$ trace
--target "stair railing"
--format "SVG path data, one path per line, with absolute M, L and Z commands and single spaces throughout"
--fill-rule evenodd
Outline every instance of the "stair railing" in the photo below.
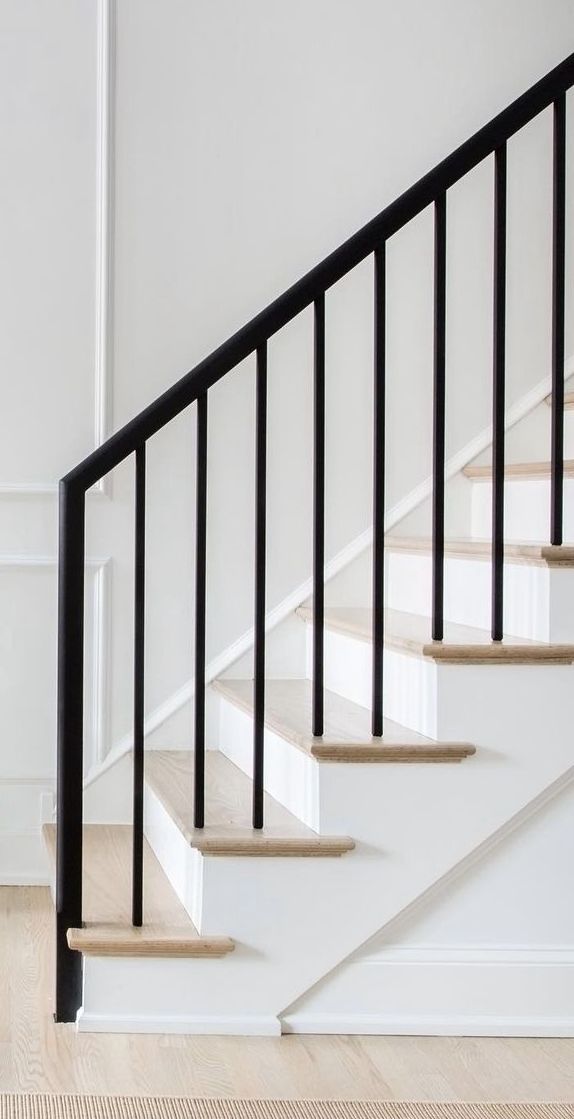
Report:
M 429 206 L 434 206 L 434 347 L 432 549 L 432 640 L 443 640 L 444 553 L 446 295 L 446 207 L 448 190 L 487 157 L 494 155 L 493 496 L 492 509 L 492 641 L 503 637 L 504 473 L 507 141 L 545 109 L 553 105 L 552 428 L 550 542 L 563 543 L 563 466 L 566 92 L 574 83 L 574 53 L 417 182 L 67 474 L 60 483 L 57 853 L 57 1021 L 72 1021 L 81 1003 L 81 956 L 67 947 L 67 929 L 82 924 L 82 840 L 85 494 L 91 487 L 131 455 L 135 455 L 135 532 L 133 924 L 142 924 L 143 834 L 145 508 L 146 441 L 189 406 L 197 403 L 194 775 L 194 826 L 204 827 L 207 454 L 208 390 L 248 356 L 256 354 L 256 496 L 253 827 L 263 827 L 264 773 L 266 510 L 267 341 L 307 307 L 314 306 L 314 441 L 312 734 L 323 735 L 325 408 L 325 293 L 369 255 L 374 259 L 374 431 L 372 734 L 383 735 L 385 408 L 385 255 L 386 241 Z

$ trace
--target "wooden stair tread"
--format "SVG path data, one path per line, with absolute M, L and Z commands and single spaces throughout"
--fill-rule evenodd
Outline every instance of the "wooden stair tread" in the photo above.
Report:
M 226 937 L 200 936 L 183 906 L 176 895 L 149 845 L 144 839 L 144 925 L 140 930 L 131 926 L 131 885 L 132 827 L 125 825 L 85 825 L 83 833 L 83 901 L 84 927 L 68 929 L 69 946 L 88 955 L 131 956 L 178 956 L 197 957 L 226 955 L 234 949 L 233 941 Z M 56 825 L 45 824 L 43 833 L 50 861 L 55 867 L 56 853 Z
M 314 737 L 311 733 L 312 688 L 310 681 L 300 679 L 266 680 L 265 709 L 265 721 L 268 728 L 319 760 L 343 762 L 457 762 L 474 753 L 476 748 L 468 744 L 438 743 L 389 720 L 384 720 L 383 739 L 372 737 L 370 729 L 370 714 L 368 710 L 330 691 L 325 691 L 325 725 L 323 738 Z M 227 699 L 249 714 L 253 713 L 253 680 L 220 679 L 211 686 Z
M 574 392 L 566 392 L 564 396 L 564 405 L 565 409 L 574 409 Z M 552 394 L 546 397 L 546 403 L 551 407 L 552 399 Z
M 264 805 L 265 827 L 261 830 L 254 830 L 251 823 L 252 803 L 252 781 L 219 751 L 208 750 L 206 754 L 205 777 L 205 827 L 200 830 L 193 827 L 192 817 L 193 797 L 193 754 L 188 751 L 150 750 L 146 756 L 146 782 L 161 802 L 191 846 L 207 856 L 339 856 L 353 849 L 355 844 L 349 837 L 318 835 L 266 793 Z
M 527 564 L 537 566 L 574 566 L 574 545 L 561 545 L 513 543 L 505 543 L 504 554 L 506 562 Z M 454 539 L 445 539 L 445 555 L 460 558 L 491 560 L 492 546 L 490 540 L 466 538 Z M 432 541 L 430 537 L 403 537 L 390 535 L 385 538 L 385 548 L 389 551 L 415 554 L 420 553 L 430 553 L 432 549 Z
M 526 664 L 553 663 L 571 664 L 574 660 L 574 645 L 553 645 L 512 636 L 499 643 L 492 642 L 488 631 L 453 623 L 445 622 L 444 642 L 433 642 L 430 637 L 431 622 L 429 617 L 387 609 L 385 613 L 385 645 L 403 652 L 426 657 L 437 662 L 478 664 L 487 663 L 503 663 Z M 370 642 L 372 635 L 372 610 L 364 607 L 328 607 L 325 611 L 325 624 L 328 629 Z M 312 610 L 310 606 L 302 606 L 296 612 L 306 622 L 312 622 Z
M 512 480 L 534 480 L 550 478 L 551 466 L 549 461 L 536 462 L 507 463 L 505 467 L 505 478 Z M 475 481 L 483 481 L 487 482 L 492 480 L 492 464 L 476 465 L 471 464 L 464 467 L 463 472 L 466 477 Z M 564 477 L 574 477 L 574 460 L 564 460 Z

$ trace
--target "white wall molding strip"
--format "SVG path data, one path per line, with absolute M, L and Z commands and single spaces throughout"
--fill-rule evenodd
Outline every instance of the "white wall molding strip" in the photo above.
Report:
M 527 945 L 499 944 L 488 944 L 467 945 L 449 944 L 439 946 L 429 945 L 384 945 L 376 954 L 360 957 L 361 964 L 372 966 L 391 964 L 410 966 L 425 963 L 444 965 L 472 965 L 505 966 L 509 965 L 528 966 L 574 966 L 574 948 L 570 945 Z
M 93 746 L 93 765 L 103 758 L 109 731 L 109 660 L 108 655 L 111 600 L 111 583 L 112 561 L 110 557 L 87 557 L 85 562 L 86 570 L 93 575 L 92 598 L 93 624 L 92 645 L 92 662 L 94 666 L 94 684 L 92 692 L 90 727 Z M 0 553 L 0 569 L 5 568 L 20 570 L 57 569 L 57 557 L 44 554 L 20 554 Z M 5 780 L 0 777 L 0 785 Z M 18 778 L 17 783 L 22 783 Z
M 95 311 L 95 352 L 94 441 L 96 447 L 106 440 L 111 428 L 111 389 L 113 373 L 113 308 L 114 300 L 113 277 L 114 248 L 115 148 L 115 71 L 116 67 L 115 0 L 98 0 L 97 77 L 97 181 Z M 95 489 L 109 494 L 109 477 L 96 483 Z
M 49 789 L 53 786 L 55 779 L 54 775 L 42 777 L 21 776 L 17 775 L 0 775 L 0 788 L 5 787 L 24 787 L 44 789 Z
M 57 557 L 49 554 L 19 553 L 0 553 L 0 567 L 17 568 L 39 567 L 52 568 L 57 568 L 58 562 Z M 111 557 L 86 557 L 85 563 L 86 569 L 97 571 L 111 565 Z

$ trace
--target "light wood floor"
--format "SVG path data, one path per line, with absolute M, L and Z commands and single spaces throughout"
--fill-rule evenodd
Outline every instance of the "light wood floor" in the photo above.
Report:
M 72 1026 L 54 1026 L 51 1016 L 53 938 L 53 912 L 47 888 L 1 888 L 0 893 L 0 1091 L 207 1096 L 503 1100 L 546 1099 L 574 1100 L 574 1040 L 317 1037 L 286 1037 L 277 1039 L 106 1035 L 77 1035 Z

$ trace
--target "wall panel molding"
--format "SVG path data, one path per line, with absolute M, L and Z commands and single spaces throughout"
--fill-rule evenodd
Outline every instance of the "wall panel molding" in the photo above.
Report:
M 96 155 L 95 276 L 93 399 L 94 410 L 93 431 L 93 449 L 97 448 L 110 434 L 112 426 L 111 410 L 113 369 L 113 302 L 114 193 L 115 171 L 115 0 L 97 0 Z M 41 480 L 37 482 L 0 482 L 0 497 L 54 497 L 58 491 L 58 482 Z M 110 481 L 107 477 L 90 489 L 89 494 L 111 494 Z
M 91 660 L 93 667 L 93 685 L 89 705 L 86 709 L 87 721 L 86 727 L 91 745 L 89 769 L 101 762 L 105 756 L 109 725 L 109 659 L 108 655 L 111 601 L 111 583 L 112 561 L 110 557 L 96 557 L 86 557 L 85 565 L 86 573 L 92 577 L 91 600 L 93 623 L 91 641 Z M 32 571 L 40 569 L 52 569 L 57 572 L 57 557 L 50 555 L 0 553 L 0 570 L 5 569 Z M 24 778 L 0 777 L 0 785 L 12 781 L 16 784 L 23 784 Z M 88 586 L 85 590 L 90 593 Z
M 94 442 L 96 447 L 105 441 L 111 430 L 111 389 L 113 373 L 113 316 L 114 294 L 113 286 L 115 149 L 115 0 L 98 0 L 97 127 L 96 253 L 95 316 L 94 415 Z M 102 479 L 94 489 L 108 493 L 109 479 Z

